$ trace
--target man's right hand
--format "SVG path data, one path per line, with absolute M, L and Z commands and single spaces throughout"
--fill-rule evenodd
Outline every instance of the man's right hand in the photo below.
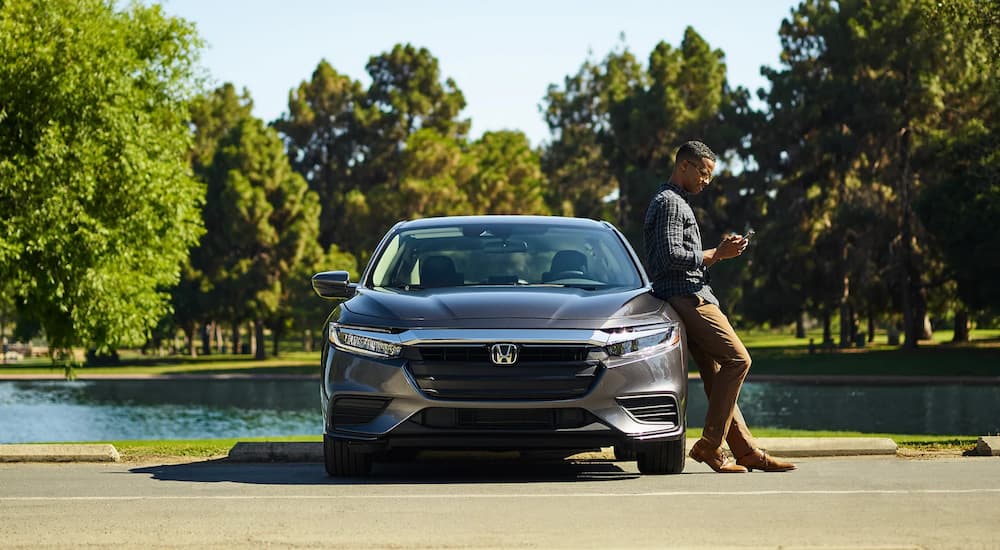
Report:
M 723 239 L 715 250 L 714 259 L 718 261 L 738 256 L 742 254 L 748 245 L 749 241 L 742 236 L 737 234 L 731 234 Z

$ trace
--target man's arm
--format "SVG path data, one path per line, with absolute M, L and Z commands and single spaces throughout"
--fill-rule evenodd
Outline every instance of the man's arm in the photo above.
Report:
M 656 245 L 653 250 L 659 265 L 664 270 L 694 270 L 702 265 L 704 255 L 702 251 L 690 250 L 684 247 L 684 231 L 683 217 L 678 204 L 674 201 L 663 200 L 655 212 L 655 225 Z

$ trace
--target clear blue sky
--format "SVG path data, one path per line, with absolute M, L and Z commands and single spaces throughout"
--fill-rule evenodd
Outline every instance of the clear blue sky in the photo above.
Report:
M 725 51 L 729 82 L 754 90 L 767 84 L 758 71 L 762 65 L 777 66 L 780 49 L 778 27 L 796 3 L 789 0 L 730 0 L 678 1 L 506 0 L 502 1 L 458 0 L 379 0 L 371 2 L 320 0 L 162 0 L 166 12 L 194 22 L 207 45 L 201 60 L 215 85 L 228 81 L 251 92 L 255 115 L 269 122 L 287 110 L 288 91 L 310 77 L 321 58 L 330 62 L 337 71 L 365 84 L 371 82 L 364 68 L 370 56 L 388 51 L 398 42 L 426 48 L 438 59 L 443 76 L 453 78 L 466 97 L 467 106 L 461 116 L 472 119 L 472 138 L 487 130 L 516 129 L 523 131 L 535 146 L 550 136 L 537 108 L 551 83 L 561 84 L 566 75 L 575 74 L 588 55 L 600 60 L 619 45 L 624 34 L 624 44 L 643 62 L 660 40 L 679 47 L 685 27 L 690 25 L 714 47 Z

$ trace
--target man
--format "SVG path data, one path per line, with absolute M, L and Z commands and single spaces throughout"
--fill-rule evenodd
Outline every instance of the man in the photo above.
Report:
M 708 268 L 721 261 L 741 255 L 749 242 L 743 237 L 735 234 L 725 237 L 716 248 L 703 250 L 700 232 L 694 214 L 687 201 L 688 196 L 702 192 L 710 183 L 717 158 L 706 144 L 690 140 L 678 149 L 670 178 L 652 199 L 646 214 L 644 232 L 647 261 L 653 283 L 653 294 L 669 302 L 685 324 L 689 349 L 698 366 L 708 399 L 708 408 L 702 436 L 693 446 L 689 456 L 721 473 L 744 473 L 752 469 L 767 471 L 783 471 L 795 469 L 793 464 L 776 460 L 757 448 L 737 405 L 738 394 L 752 362 L 747 350 L 722 312 L 709 284 Z M 721 449 L 724 440 L 737 460 L 735 464 L 725 458 Z

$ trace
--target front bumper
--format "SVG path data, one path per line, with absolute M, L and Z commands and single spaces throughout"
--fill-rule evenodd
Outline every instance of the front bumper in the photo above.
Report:
M 638 449 L 644 442 L 679 439 L 684 435 L 687 391 L 686 357 L 681 345 L 649 354 L 630 357 L 610 357 L 593 349 L 577 362 L 579 369 L 567 380 L 558 379 L 543 367 L 524 366 L 520 371 L 476 362 L 475 358 L 450 364 L 447 372 L 427 368 L 428 362 L 413 358 L 381 359 L 352 354 L 330 347 L 324 357 L 321 397 L 326 435 L 377 449 L 404 447 L 431 448 L 522 449 L 587 449 L 615 445 Z

